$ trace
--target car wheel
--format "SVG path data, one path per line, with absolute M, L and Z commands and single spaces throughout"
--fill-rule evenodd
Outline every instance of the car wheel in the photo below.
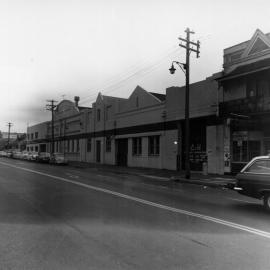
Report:
M 266 210 L 270 211 L 270 193 L 266 193 L 263 198 L 263 203 Z

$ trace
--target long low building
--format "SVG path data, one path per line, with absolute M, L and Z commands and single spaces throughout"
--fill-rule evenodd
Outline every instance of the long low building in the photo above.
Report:
M 185 87 L 171 87 L 166 90 L 166 94 L 160 94 L 146 91 L 138 85 L 128 99 L 102 95 L 100 92 L 91 108 L 79 106 L 77 96 L 74 101 L 64 100 L 58 104 L 54 113 L 54 148 L 56 152 L 62 152 L 68 160 L 75 161 L 90 162 L 135 167 L 143 167 L 175 170 L 184 168 L 184 146 L 185 138 L 184 111 Z M 215 132 L 211 126 L 216 125 L 219 120 L 216 114 L 217 108 L 217 82 L 211 77 L 203 81 L 195 83 L 190 86 L 190 128 L 191 132 L 190 147 L 190 154 L 191 170 L 200 171 L 207 158 L 207 137 L 213 137 Z M 51 152 L 51 122 L 49 121 L 28 128 L 28 141 L 27 150 Z M 223 173 L 221 168 L 213 168 L 214 173 Z

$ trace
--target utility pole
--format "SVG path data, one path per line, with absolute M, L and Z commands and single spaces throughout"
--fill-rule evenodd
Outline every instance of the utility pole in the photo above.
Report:
M 185 104 L 185 164 L 186 178 L 189 179 L 190 177 L 190 156 L 189 158 L 190 152 L 190 131 L 189 110 L 189 85 L 190 67 L 190 63 L 189 59 L 191 51 L 195 52 L 197 54 L 197 58 L 199 58 L 200 48 L 200 43 L 198 40 L 197 43 L 190 41 L 190 34 L 194 34 L 196 32 L 191 31 L 188 27 L 185 31 L 186 33 L 186 39 L 180 38 L 178 39 L 186 43 L 184 45 L 181 43 L 178 45 L 186 49 L 186 62 L 185 66 L 186 74 L 186 83 Z M 196 47 L 196 49 L 194 49 L 191 45 Z
M 48 100 L 46 101 L 50 103 L 48 104 L 46 104 L 46 110 L 47 110 L 51 111 L 52 115 L 51 124 L 51 147 L 50 151 L 52 155 L 54 152 L 54 111 L 57 105 L 54 104 L 58 101 L 56 101 L 52 99 L 53 100 Z
M 10 130 L 12 125 L 13 127 L 13 123 L 8 122 L 7 124 L 8 128 L 8 141 L 7 146 L 9 150 L 10 140 Z
M 189 110 L 189 85 L 190 67 L 190 63 L 189 59 L 190 55 L 191 52 L 195 52 L 197 54 L 197 58 L 199 57 L 200 49 L 200 43 L 198 40 L 195 44 L 195 42 L 190 41 L 190 34 L 194 34 L 195 33 L 188 28 L 185 30 L 186 34 L 186 39 L 180 38 L 178 39 L 182 41 L 186 44 L 179 43 L 181 44 L 178 45 L 186 49 L 186 63 L 182 63 L 177 61 L 173 61 L 172 64 L 171 68 L 169 70 L 171 74 L 174 74 L 176 69 L 174 67 L 174 63 L 178 65 L 182 70 L 185 74 L 186 79 L 185 104 L 185 168 L 186 174 L 185 176 L 188 180 L 190 177 L 190 160 L 189 156 L 190 148 L 190 143 L 189 139 L 190 135 Z M 178 145 L 177 164 L 178 164 L 177 169 L 179 169 L 180 151 L 180 146 L 181 145 Z M 179 144 L 180 132 L 180 123 L 178 126 L 178 143 Z

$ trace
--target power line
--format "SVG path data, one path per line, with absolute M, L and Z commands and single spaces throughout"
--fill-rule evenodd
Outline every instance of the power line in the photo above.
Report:
M 160 66 L 161 63 L 170 56 L 175 53 L 178 49 L 174 49 L 174 50 L 164 56 L 159 60 L 150 66 L 145 67 L 138 70 L 138 68 L 134 73 L 130 74 L 126 74 L 128 75 L 117 82 L 107 86 L 108 87 L 103 88 L 103 93 L 107 93 L 105 94 L 112 92 L 116 90 L 116 88 L 133 79 L 137 76 L 142 76 L 146 75 L 150 73 Z M 85 103 L 90 101 L 88 100 L 96 96 L 96 92 L 95 94 L 92 94 L 83 98 L 81 103 Z M 108 89 L 107 91 L 105 90 Z

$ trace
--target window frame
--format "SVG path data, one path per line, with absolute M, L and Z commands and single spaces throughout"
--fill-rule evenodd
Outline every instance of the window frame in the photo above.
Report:
M 91 152 L 92 150 L 92 138 L 87 138 L 87 152 Z
M 141 156 L 142 154 L 142 137 L 135 137 L 133 138 L 132 139 L 132 155 L 135 156 Z
M 160 156 L 160 135 L 154 135 L 152 136 L 148 136 L 148 156 Z
M 111 150 L 112 146 L 112 141 L 111 137 L 106 137 L 105 144 L 105 149 L 106 153 L 110 153 L 112 149 Z
M 101 120 L 101 109 L 98 108 L 97 111 L 97 121 L 100 122 Z

